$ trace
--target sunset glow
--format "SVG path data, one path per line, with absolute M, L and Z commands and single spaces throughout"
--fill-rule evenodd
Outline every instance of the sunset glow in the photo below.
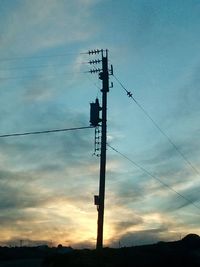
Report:
M 101 82 L 97 74 L 90 74 L 89 60 L 98 58 L 99 55 L 88 55 L 88 49 L 109 49 L 109 64 L 113 65 L 115 77 L 110 75 L 110 80 L 115 86 L 108 92 L 108 144 L 117 150 L 107 147 L 107 163 L 104 236 L 105 246 L 116 247 L 152 243 L 163 240 L 176 240 L 191 232 L 199 234 L 200 208 L 200 198 L 199 194 L 200 182 L 199 101 L 200 95 L 199 68 L 200 64 L 199 45 L 200 5 L 199 1 L 183 1 L 109 0 L 5 0 L 0 2 L 0 135 L 46 130 L 90 126 L 90 105 L 97 97 L 101 100 Z M 97 231 L 97 208 L 94 204 L 94 195 L 99 195 L 99 157 L 94 156 L 94 128 L 82 130 L 0 138 L 0 219 L 1 245 L 19 246 L 21 239 L 24 245 L 32 246 L 42 244 L 71 246 L 77 248 L 95 248 Z M 127 95 L 129 91 L 133 94 L 135 101 Z

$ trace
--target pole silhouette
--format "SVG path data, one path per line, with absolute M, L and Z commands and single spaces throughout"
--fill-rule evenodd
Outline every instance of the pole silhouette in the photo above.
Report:
M 111 69 L 108 68 L 108 50 L 96 50 L 92 50 L 87 53 L 90 55 L 97 54 L 101 53 L 101 59 L 95 60 L 91 60 L 87 63 L 91 64 L 95 64 L 102 63 L 102 68 L 95 68 L 88 71 L 92 74 L 99 73 L 99 78 L 102 82 L 102 90 L 101 88 L 102 96 L 102 107 L 100 107 L 98 99 L 94 102 L 89 105 L 91 105 L 90 114 L 90 120 L 91 126 L 95 127 L 96 130 L 99 127 L 101 127 L 101 141 L 96 141 L 96 137 L 98 139 L 95 131 L 95 145 L 100 143 L 100 149 L 95 147 L 95 152 L 100 150 L 100 154 L 96 155 L 100 157 L 100 167 L 99 190 L 99 195 L 94 195 L 94 202 L 97 207 L 98 214 L 97 227 L 97 236 L 96 249 L 100 249 L 103 248 L 103 237 L 104 215 L 105 189 L 106 167 L 106 157 L 107 135 L 107 93 L 109 92 L 109 88 L 114 86 L 112 82 L 110 87 L 109 84 L 109 75 L 113 75 L 113 68 L 111 64 Z M 101 112 L 101 119 L 99 115 L 100 110 Z M 96 131 L 99 132 L 99 130 Z
M 105 55 L 104 57 L 104 52 L 102 50 L 102 72 L 99 73 L 99 79 L 102 80 L 102 90 L 101 88 L 102 96 L 102 113 L 101 134 L 101 139 L 100 166 L 100 170 L 99 191 L 99 200 L 98 211 L 97 232 L 97 239 L 96 248 L 100 250 L 103 246 L 103 236 L 104 214 L 104 208 L 105 192 L 105 188 L 106 166 L 106 155 L 107 133 L 107 94 L 109 91 L 109 80 L 108 59 L 108 50 L 105 51 Z

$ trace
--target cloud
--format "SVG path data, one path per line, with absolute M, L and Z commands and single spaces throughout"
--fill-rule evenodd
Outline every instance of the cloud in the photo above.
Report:
M 1 57 L 47 55 L 42 59 L 23 59 L 2 62 L 2 68 L 17 68 L 1 72 L 2 78 L 20 76 L 34 76 L 27 79 L 1 79 L 2 87 L 0 109 L 1 131 L 13 132 L 84 126 L 89 125 L 89 119 L 82 104 L 84 99 L 89 99 L 91 93 L 82 82 L 77 75 L 66 74 L 71 71 L 81 71 L 82 56 L 69 55 L 52 58 L 48 55 L 82 50 L 92 43 L 99 44 L 98 38 L 101 38 L 103 24 L 107 27 L 109 19 L 109 30 L 104 32 L 105 39 L 101 42 L 107 45 L 113 38 L 112 30 L 118 25 L 119 33 L 127 29 L 127 36 L 120 34 L 113 39 L 119 44 L 113 50 L 117 59 L 120 46 L 120 57 L 126 53 L 132 58 L 130 52 L 124 48 L 133 40 L 138 52 L 134 56 L 135 63 L 145 56 L 150 65 L 141 63 L 136 65 L 138 70 L 144 73 L 144 64 L 147 68 L 145 72 L 148 77 L 148 67 L 160 62 L 152 62 L 155 46 L 159 58 L 164 59 L 157 51 L 165 49 L 171 43 L 176 46 L 173 38 L 165 38 L 175 32 L 173 27 L 174 17 L 168 28 L 162 29 L 166 22 L 167 15 L 162 19 L 161 11 L 166 11 L 166 7 L 161 7 L 159 3 L 152 7 L 146 2 L 139 4 L 123 5 L 123 12 L 119 3 L 104 5 L 102 1 L 82 0 L 69 1 L 63 0 L 26 1 L 17 0 L 14 4 L 4 1 L 1 23 Z M 80 131 L 0 140 L 0 182 L 2 186 L 0 190 L 1 230 L 4 240 L 16 240 L 24 235 L 27 240 L 63 240 L 65 235 L 72 244 L 94 244 L 96 233 L 96 208 L 93 204 L 93 195 L 98 193 L 99 171 L 99 161 L 91 157 L 93 148 L 93 130 Z M 150 224 L 145 217 L 155 212 L 171 216 L 177 222 L 179 217 L 190 224 L 187 213 L 191 208 L 186 201 L 135 167 L 122 164 L 112 156 L 108 165 L 106 191 L 106 240 L 125 238 L 123 244 L 132 244 L 132 238 L 141 243 L 169 237 L 170 219 L 166 224 L 157 216 Z M 194 201 L 198 202 L 198 188 L 197 177 L 189 169 L 169 144 L 159 142 L 159 144 L 144 151 L 146 155 L 135 160 L 165 183 Z M 199 132 L 198 126 L 194 126 L 192 130 L 185 131 L 180 137 L 176 125 L 185 123 L 189 126 L 193 108 L 198 118 L 198 96 L 198 91 L 198 75 L 194 73 L 189 77 L 188 88 L 184 87 L 184 95 L 180 100 L 181 108 L 189 104 L 189 111 L 184 108 L 182 120 L 180 114 L 168 120 L 173 139 L 183 153 L 198 167 L 198 144 Z M 112 109 L 116 106 L 116 111 L 119 116 L 110 115 L 120 120 L 120 107 L 125 108 L 113 102 Z M 109 16 L 102 22 L 102 14 L 109 14 L 111 7 L 116 19 Z M 140 150 L 144 142 L 139 140 L 140 134 L 138 129 L 138 141 L 141 146 L 137 145 Z M 187 89 L 193 86 L 192 95 Z M 121 133 L 116 130 L 121 142 Z M 112 127 L 119 127 L 111 121 Z M 127 64 L 127 56 L 122 59 Z M 35 77 L 41 75 L 47 78 Z M 195 228 L 198 223 L 195 218 Z M 120 30 L 119 20 L 122 24 Z M 132 24 L 136 25 L 129 29 Z M 98 3 L 98 13 L 96 8 Z
M 143 220 L 136 225 L 126 229 L 126 230 L 115 234 L 115 240 L 119 240 L 122 246 L 129 246 L 149 244 L 155 243 L 161 241 L 177 240 L 180 238 L 180 234 L 184 232 L 183 229 L 186 229 L 185 225 L 179 216 L 178 218 L 160 212 L 156 213 L 150 212 L 142 215 Z
M 198 203 L 200 200 L 199 193 L 198 195 L 200 185 L 199 182 L 196 182 L 196 184 L 193 180 L 193 183 L 187 184 L 184 185 L 185 188 L 181 189 L 181 187 L 178 192 L 183 196 L 184 197 L 182 197 L 177 194 L 171 194 L 169 200 L 163 199 L 162 204 L 161 203 L 158 205 L 159 210 L 161 210 L 165 212 L 173 212 L 185 208 L 189 208 L 193 207 L 193 209 L 198 209 L 198 205 L 200 209 L 200 205 Z M 195 204 L 197 207 L 195 208 Z
M 140 164 L 157 177 L 164 183 L 168 184 L 174 190 L 186 197 L 189 201 L 186 200 L 145 173 L 133 167 L 133 172 L 129 166 L 121 166 L 119 172 L 111 172 L 112 182 L 107 185 L 109 189 L 108 204 L 111 213 L 114 219 L 115 213 L 123 219 L 121 222 L 113 220 L 109 217 L 114 229 L 119 229 L 119 232 L 113 232 L 110 242 L 116 246 L 116 240 L 123 240 L 121 243 L 125 245 L 152 243 L 162 240 L 174 240 L 180 237 L 180 233 L 185 234 L 191 231 L 196 232 L 198 231 L 197 223 L 198 219 L 189 222 L 190 215 L 190 210 L 198 210 L 190 204 L 192 202 L 198 205 L 199 196 L 198 193 L 199 184 L 197 175 L 192 172 L 190 167 L 184 164 L 181 159 L 178 161 L 175 151 L 164 141 L 163 145 L 156 145 L 155 152 L 146 152 L 145 155 L 152 155 L 148 160 L 139 158 Z M 148 223 L 151 220 L 145 218 L 148 213 L 151 217 L 152 212 L 157 212 L 169 218 L 162 223 L 158 217 L 154 220 L 153 225 Z M 131 224 L 130 216 L 134 214 L 138 214 L 138 224 L 134 224 L 134 217 Z M 111 210 L 110 206 L 114 206 L 115 212 Z M 156 228 L 149 232 L 146 229 Z M 119 207 L 124 209 L 124 214 Z M 191 148 L 188 139 L 188 147 Z M 157 234 L 157 229 L 161 230 Z M 162 229 L 159 225 L 163 225 Z M 177 166 L 177 160 L 179 164 Z
M 200 60 L 198 57 L 198 62 L 192 65 L 188 72 L 184 81 L 184 84 L 181 85 L 179 89 L 179 96 L 178 100 L 179 100 L 178 112 L 179 116 L 182 115 L 184 119 L 188 116 L 190 120 L 192 115 L 193 118 L 195 114 L 199 114 L 198 104 L 200 103 L 198 101 L 200 97 L 200 88 L 199 84 L 200 80 L 199 75 L 200 66 L 199 62 Z
M 2 26 L 7 29 L 1 37 L 1 48 L 5 48 L 14 54 L 23 50 L 23 54 L 28 53 L 32 53 L 56 46 L 60 46 L 79 41 L 85 41 L 94 33 L 93 28 L 90 23 L 91 16 L 90 7 L 94 4 L 89 1 L 82 1 L 78 0 L 74 1 L 63 1 L 49 0 L 41 1 L 37 0 L 33 2 L 25 0 L 27 1 L 18 1 L 17 5 L 13 5 L 12 8 L 6 6 L 6 10 L 9 8 L 9 16 L 6 17 Z M 15 49 L 13 49 L 13 43 L 15 43 Z
M 27 173 L 23 172 L 13 172 L 6 170 L 0 172 L 0 182 L 1 186 L 0 191 L 0 208 L 1 212 L 5 212 L 9 210 L 20 210 L 28 208 L 32 208 L 41 206 L 45 205 L 50 201 L 51 197 L 50 191 L 44 188 L 38 188 L 35 181 L 27 171 Z
M 131 203 L 140 201 L 143 199 L 148 187 L 147 182 L 141 181 L 138 180 L 140 179 L 133 179 L 135 178 L 131 177 L 132 179 L 128 178 L 130 177 L 126 175 L 125 177 L 124 181 L 117 184 L 113 187 L 118 197 L 117 198 L 117 203 L 121 205 L 127 205 Z M 149 194 L 150 192 L 150 188 L 148 188 Z
M 135 219 L 133 216 L 133 220 L 131 220 L 127 218 L 128 220 L 121 221 L 115 224 L 115 229 L 116 233 L 126 232 L 130 229 L 128 228 L 132 228 L 134 226 L 139 225 L 143 223 L 143 221 L 142 217 L 136 216 L 135 215 Z
M 9 183 L 1 183 L 1 195 L 0 199 L 1 203 L 0 208 L 1 213 L 0 220 L 1 220 L 0 227 L 2 234 L 2 240 L 7 241 L 10 236 L 10 240 L 16 240 L 16 235 L 22 237 L 19 239 L 35 239 L 42 238 L 42 240 L 53 240 L 56 242 L 63 242 L 63 236 L 67 234 L 67 237 L 71 243 L 75 243 L 78 241 L 83 242 L 91 230 L 89 225 L 93 226 L 93 217 L 92 213 L 96 214 L 92 201 L 88 197 L 88 191 L 82 192 L 83 187 L 75 191 L 72 184 L 65 190 L 53 188 L 46 188 L 42 186 L 39 187 L 37 181 L 30 184 L 32 185 L 26 184 L 24 187 L 15 177 L 15 182 L 13 185 L 13 181 Z M 82 237 L 78 238 L 81 232 L 83 233 Z
M 1 191 L 0 198 L 1 221 L 0 225 L 1 231 L 7 235 L 1 239 L 11 236 L 11 240 L 16 240 L 15 235 L 21 235 L 27 239 L 34 239 L 43 238 L 43 240 L 52 239 L 56 242 L 63 242 L 63 236 L 69 232 L 68 237 L 71 244 L 79 241 L 84 243 L 89 238 L 88 235 L 95 236 L 96 229 L 94 221 L 96 220 L 96 211 L 93 205 L 93 195 L 97 189 L 98 181 L 94 178 L 98 176 L 97 160 L 92 157 L 92 147 L 90 143 L 90 131 L 83 133 L 68 133 L 52 136 L 41 136 L 25 139 L 10 139 L 2 142 L 1 153 L 6 163 L 1 171 L 0 176 Z M 81 117 L 77 116 L 77 120 L 83 121 Z M 82 237 L 78 238 L 81 232 Z
M 198 201 L 198 196 L 195 192 L 195 188 L 199 188 L 198 175 L 198 164 L 199 160 L 198 156 L 196 152 L 197 151 L 198 143 L 196 136 L 196 134 L 178 142 L 177 145 L 180 150 L 185 156 L 192 165 L 192 166 L 183 159 L 172 146 L 170 149 L 170 144 L 166 143 L 163 145 L 156 145 L 155 149 L 156 153 L 151 153 L 149 159 L 143 161 L 142 165 L 154 175 L 161 181 L 159 186 L 159 181 L 155 182 L 157 185 L 157 189 L 155 186 L 154 194 L 160 201 L 156 201 L 161 204 L 157 206 L 157 205 L 155 200 L 154 206 L 158 209 L 167 212 L 171 212 L 176 211 L 183 208 L 192 207 L 191 203 Z M 162 182 L 170 187 L 170 188 L 165 187 Z M 183 196 L 184 197 L 179 196 L 179 192 Z M 174 189 L 177 193 L 173 192 Z
M 168 238 L 172 240 L 176 237 L 177 237 L 177 234 L 171 235 L 169 233 L 169 236 L 167 230 L 168 229 L 160 227 L 162 228 L 154 229 L 150 229 L 141 231 L 129 232 L 128 232 L 119 238 L 122 247 L 123 246 L 131 246 L 149 244 L 155 243 L 162 240 L 163 240 L 164 234 L 166 239 L 167 235 L 168 235 Z

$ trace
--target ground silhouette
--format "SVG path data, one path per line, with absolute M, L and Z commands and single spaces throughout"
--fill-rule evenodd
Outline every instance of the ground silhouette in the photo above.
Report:
M 195 267 L 200 266 L 200 237 L 194 234 L 190 234 L 181 240 L 172 242 L 158 242 L 157 244 L 140 246 L 131 247 L 127 247 L 116 249 L 106 248 L 102 250 L 75 250 L 68 254 L 62 255 L 54 255 L 46 258 L 42 265 L 45 267 L 61 267 L 65 266 L 72 267 L 162 267 L 187 267 Z
M 79 250 L 75 250 L 69 247 L 63 247 L 60 245 L 56 248 L 50 248 L 46 246 L 38 247 L 15 247 L 17 248 L 0 247 L 0 267 L 14 266 L 15 267 L 27 267 L 25 266 L 34 267 L 65 267 L 63 266 L 72 267 L 162 267 L 195 267 L 200 266 L 200 237 L 195 234 L 189 234 L 181 240 L 172 242 L 160 242 L 150 245 L 127 247 L 117 249 L 111 248 L 105 248 L 101 250 L 91 250 L 87 249 Z

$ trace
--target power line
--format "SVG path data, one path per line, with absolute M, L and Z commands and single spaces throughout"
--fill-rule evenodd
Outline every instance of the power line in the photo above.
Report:
M 143 112 L 149 119 L 160 132 L 168 141 L 173 147 L 177 152 L 183 159 L 193 170 L 193 171 L 199 175 L 200 175 L 200 173 L 199 171 L 191 162 L 180 150 L 177 146 L 172 140 L 161 128 L 149 114 L 145 108 L 134 98 L 131 92 L 127 90 L 115 75 L 113 75 L 116 80 L 121 86 L 127 94 L 136 104 Z
M 98 94 L 98 93 L 101 89 L 100 85 L 99 87 L 98 84 L 94 82 L 91 78 L 88 78 L 91 76 L 86 75 L 86 76 L 90 83 L 94 85 L 98 90 L 97 91 L 97 96 Z
M 48 55 L 32 56 L 22 56 L 12 57 L 0 58 L 0 61 L 10 61 L 17 60 L 30 59 L 45 58 L 60 57 L 66 56 L 69 55 L 80 54 L 82 53 L 77 53 L 73 52 L 75 53 L 70 53 L 56 54 Z
M 0 77 L 0 80 L 8 80 L 19 79 L 34 78 L 56 78 L 54 77 L 61 75 L 59 76 L 65 75 L 78 74 L 82 74 L 85 72 L 76 72 L 78 71 L 74 72 L 76 71 L 72 72 L 58 73 L 55 73 L 51 75 L 31 75 L 19 76 L 15 76 L 11 77 L 13 76 L 7 77 Z
M 71 128 L 55 129 L 50 130 L 36 131 L 30 132 L 16 133 L 6 134 L 0 135 L 0 139 L 1 138 L 15 137 L 20 136 L 33 135 L 42 134 L 46 134 L 60 132 L 64 132 L 78 130 L 93 128 L 92 126 L 87 126 L 85 127 L 79 127 Z
M 89 52 L 66 52 L 62 54 L 43 55 L 33 56 L 22 56 L 10 57 L 0 58 L 0 61 L 11 61 L 16 60 L 31 59 L 48 58 L 57 57 L 61 57 L 71 55 L 81 55 L 88 54 L 91 52 L 87 51 Z M 94 54 L 98 54 L 102 51 L 106 51 L 104 50 L 98 50 L 97 48 L 96 52 L 91 53 Z
M 156 180 L 164 186 L 175 193 L 180 197 L 186 201 L 188 203 L 194 206 L 200 210 L 200 207 L 198 206 L 192 201 L 177 191 L 167 184 L 151 173 L 143 167 L 128 157 L 124 154 L 122 153 L 118 150 L 111 146 L 112 145 L 107 144 L 107 146 L 117 153 L 130 162 L 135 166 L 151 177 Z
M 108 51 L 110 50 L 107 49 L 92 49 L 94 50 L 90 50 L 86 52 L 82 52 L 79 54 L 83 54 L 94 55 Z
M 4 68 L 0 68 L 0 71 L 18 70 L 31 69 L 36 69 L 45 67 L 49 67 L 53 68 L 56 67 L 60 67 L 69 66 L 69 62 L 68 64 L 49 64 L 35 65 L 31 66 L 31 65 L 20 66 L 14 67 Z M 72 65 L 78 65 L 78 66 L 83 64 L 85 63 L 80 62 Z

